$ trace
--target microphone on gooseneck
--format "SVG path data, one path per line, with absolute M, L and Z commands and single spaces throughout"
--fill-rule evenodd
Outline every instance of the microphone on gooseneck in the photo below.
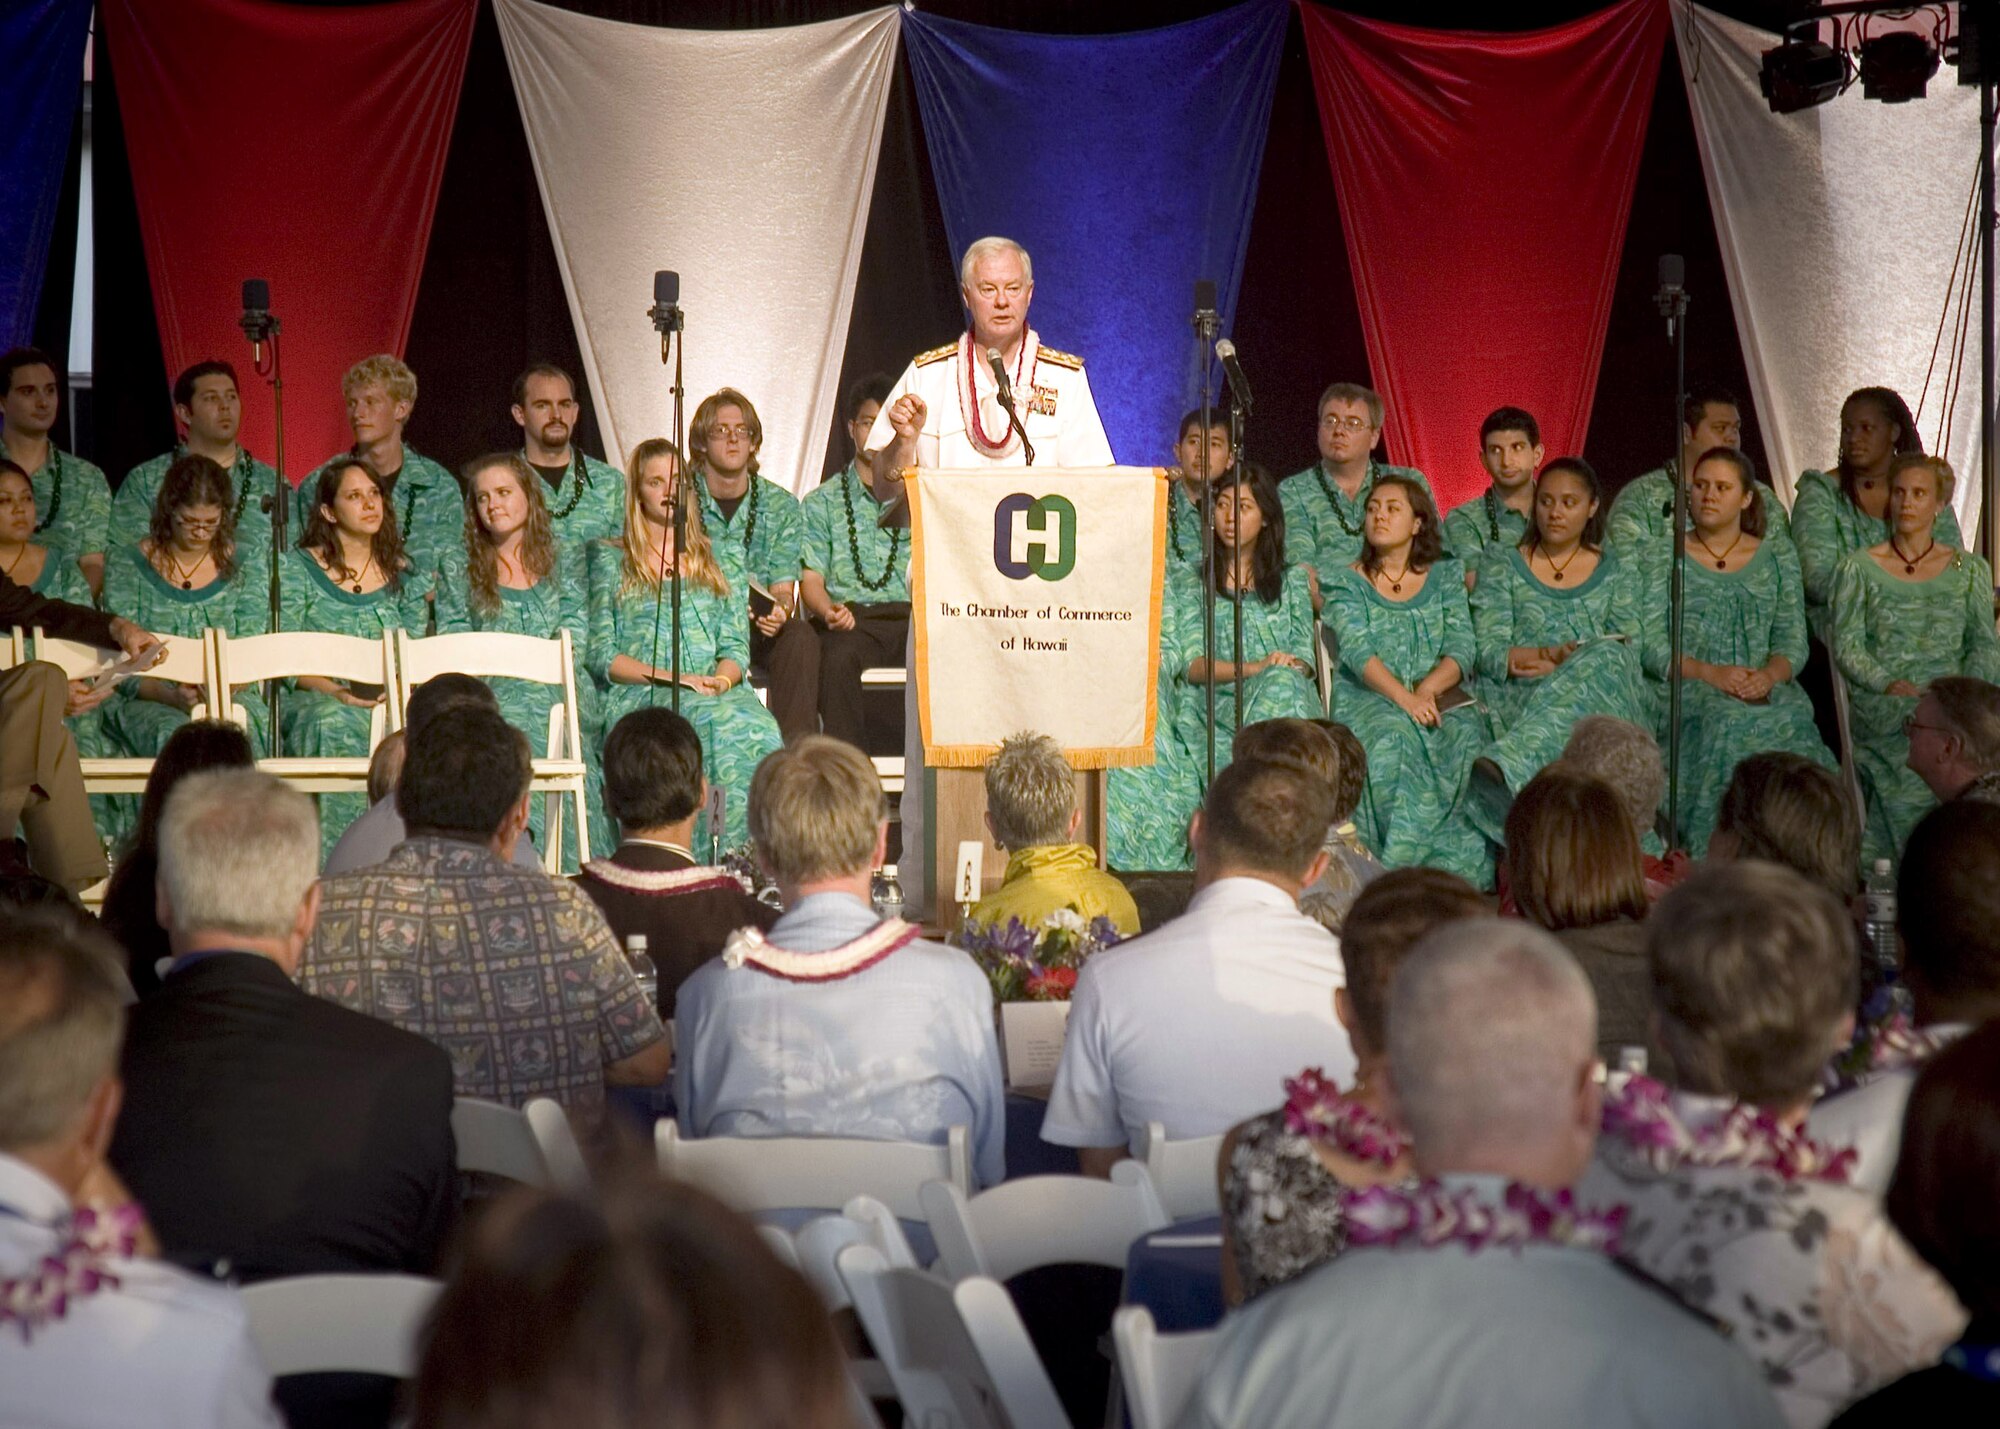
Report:
M 1215 354 L 1222 363 L 1232 395 L 1238 408 L 1246 414 L 1253 408 L 1250 388 L 1240 363 L 1235 346 L 1229 338 L 1222 338 L 1215 345 Z
M 990 347 L 985 352 L 986 359 L 995 376 L 998 388 L 998 399 L 1003 407 L 1012 407 L 1013 399 L 1010 385 L 1001 355 L 997 349 Z

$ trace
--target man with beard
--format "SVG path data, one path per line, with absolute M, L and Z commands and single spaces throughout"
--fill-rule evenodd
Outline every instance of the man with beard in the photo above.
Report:
M 528 368 L 514 382 L 511 416 L 524 433 L 523 459 L 547 484 L 546 500 L 556 539 L 576 545 L 616 535 L 623 527 L 626 492 L 625 476 L 618 468 L 590 457 L 574 446 L 572 440 L 580 411 L 573 380 L 562 368 L 541 362 Z

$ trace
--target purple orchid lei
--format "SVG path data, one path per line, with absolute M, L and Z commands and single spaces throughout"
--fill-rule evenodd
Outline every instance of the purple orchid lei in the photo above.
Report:
M 1423 1249 L 1458 1243 L 1474 1251 L 1497 1248 L 1519 1251 L 1528 1245 L 1549 1244 L 1616 1254 L 1628 1211 L 1623 1205 L 1601 1210 L 1580 1207 L 1569 1190 L 1547 1191 L 1510 1181 L 1500 1204 L 1470 1187 L 1452 1190 L 1433 1180 L 1410 1185 L 1372 1187 L 1344 1192 L 1343 1209 L 1349 1245 L 1393 1247 L 1409 1243 Z
M 1286 1131 L 1323 1143 L 1354 1159 L 1386 1167 L 1393 1165 L 1408 1148 L 1409 1141 L 1393 1123 L 1351 1098 L 1315 1066 L 1284 1082 L 1287 1099 L 1283 1110 Z
M 1782 1126 L 1768 1113 L 1743 1103 L 1733 1105 L 1718 1123 L 1698 1129 L 1690 1128 L 1672 1108 L 1667 1087 L 1653 1079 L 1633 1075 L 1606 1097 L 1603 1113 L 1603 1130 L 1637 1150 L 1655 1171 L 1668 1172 L 1684 1166 L 1706 1168 L 1737 1167 L 1771 1171 L 1785 1181 L 1807 1180 L 1849 1185 L 1859 1157 L 1853 1148 L 1833 1149 L 1811 1138 L 1801 1129 Z
M 142 1215 L 135 1203 L 101 1211 L 86 1207 L 75 1211 L 69 1236 L 26 1275 L 0 1278 L 0 1326 L 16 1325 L 25 1344 L 41 1326 L 65 1317 L 71 1304 L 106 1287 L 115 1288 L 121 1281 L 106 1262 L 132 1256 Z

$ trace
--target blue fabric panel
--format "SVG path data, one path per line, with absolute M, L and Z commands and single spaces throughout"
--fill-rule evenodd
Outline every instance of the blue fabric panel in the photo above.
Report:
M 31 335 L 60 193 L 63 169 L 77 116 L 92 0 L 10 0 L 0 6 L 0 56 L 5 56 L 7 82 L 0 86 L 0 209 L 0 349 L 27 342 Z

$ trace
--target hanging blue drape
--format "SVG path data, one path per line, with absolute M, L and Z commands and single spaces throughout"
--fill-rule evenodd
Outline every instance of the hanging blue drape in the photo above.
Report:
M 11 0 L 0 6 L 0 54 L 6 57 L 7 80 L 0 87 L 0 210 L 0 349 L 30 341 L 60 194 L 63 169 L 77 117 L 92 0 Z
M 1119 461 L 1142 465 L 1166 460 L 1180 414 L 1196 403 L 1200 373 L 1190 323 L 1194 283 L 1203 278 L 1217 282 L 1225 334 L 1234 311 L 1289 9 L 1284 0 L 1254 0 L 1198 20 L 1151 31 L 1103 36 L 1053 36 L 998 29 L 908 11 L 903 31 L 946 227 L 955 256 L 980 235 L 999 234 L 1024 244 L 1034 261 L 1035 287 L 1030 322 L 1049 346 L 1083 355 L 1100 413 Z

